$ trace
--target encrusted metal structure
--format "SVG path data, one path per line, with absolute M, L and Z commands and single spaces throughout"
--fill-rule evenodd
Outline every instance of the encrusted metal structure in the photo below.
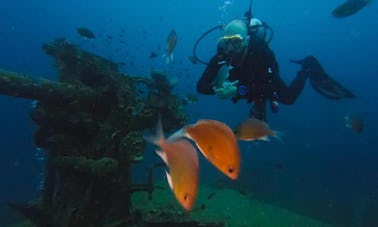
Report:
M 9 202 L 9 206 L 26 216 L 32 225 L 37 226 L 153 226 L 131 208 L 131 193 L 136 190 L 145 190 L 151 193 L 153 189 L 152 182 L 142 185 L 133 184 L 130 177 L 131 163 L 141 161 L 146 146 L 142 133 L 146 129 L 154 127 L 160 113 L 166 131 L 180 128 L 187 122 L 186 115 L 181 111 L 182 99 L 171 93 L 172 86 L 166 76 L 161 72 L 153 71 L 149 77 L 141 77 L 129 75 L 119 72 L 117 64 L 83 50 L 63 39 L 58 39 L 43 46 L 44 51 L 55 59 L 59 77 L 57 81 L 23 75 L 14 72 L 0 71 L 0 93 L 9 96 L 38 100 L 31 113 L 31 118 L 39 126 L 34 136 L 35 145 L 47 151 L 44 189 L 40 198 L 32 202 L 24 203 Z M 193 221 L 182 226 L 196 226 Z

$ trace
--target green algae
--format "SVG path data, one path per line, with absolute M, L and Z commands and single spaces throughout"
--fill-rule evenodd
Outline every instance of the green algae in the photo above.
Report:
M 188 214 L 182 209 L 175 199 L 173 193 L 166 187 L 153 192 L 152 200 L 148 200 L 144 192 L 133 193 L 132 200 L 133 207 L 140 210 L 147 220 L 152 220 L 156 222 L 169 220 L 174 221 L 194 221 L 202 223 L 223 223 L 227 226 L 234 227 L 278 227 L 293 226 L 326 227 L 330 227 L 331 225 L 290 211 L 261 202 L 240 193 L 240 192 L 229 189 L 217 189 L 204 186 L 200 186 L 195 206 L 193 210 Z M 166 183 L 161 184 L 166 186 Z

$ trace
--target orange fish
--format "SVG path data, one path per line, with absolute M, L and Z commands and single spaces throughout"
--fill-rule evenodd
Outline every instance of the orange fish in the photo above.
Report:
M 237 139 L 231 129 L 225 124 L 221 122 L 213 120 L 199 120 L 196 124 L 188 125 L 171 136 L 168 140 L 174 140 L 181 137 L 186 137 L 194 141 L 197 146 L 203 155 L 217 168 L 226 175 L 232 179 L 236 179 L 238 177 L 240 170 L 240 151 L 237 143 Z
M 199 162 L 197 153 L 195 147 L 190 142 L 185 139 L 179 139 L 172 142 L 165 140 L 160 120 L 159 121 L 155 138 L 145 138 L 149 141 L 160 147 L 156 152 L 169 168 L 169 173 L 166 172 L 167 179 L 170 187 L 174 193 L 175 197 L 183 208 L 188 211 L 192 209 L 194 205 L 197 193 L 199 180 Z
M 352 129 L 354 131 L 359 133 L 363 131 L 364 127 L 364 122 L 362 117 L 355 115 L 348 115 L 344 117 L 345 121 L 345 126 Z
M 177 42 L 177 35 L 174 29 L 172 29 L 167 38 L 166 47 L 166 51 L 164 55 L 165 59 L 167 64 L 171 63 L 173 60 L 173 52 L 176 46 Z
M 269 141 L 269 136 L 271 136 L 276 138 L 282 141 L 280 137 L 278 136 L 278 132 L 274 130 L 270 129 L 269 125 L 265 122 L 261 120 L 254 118 L 250 118 L 239 124 L 234 132 L 237 138 L 240 140 L 246 141 L 261 140 Z

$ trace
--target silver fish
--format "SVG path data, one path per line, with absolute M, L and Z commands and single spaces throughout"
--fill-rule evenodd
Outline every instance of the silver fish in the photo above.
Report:
M 173 52 L 176 46 L 177 42 L 177 35 L 174 29 L 172 29 L 167 38 L 166 47 L 166 51 L 163 57 L 165 57 L 166 63 L 168 64 L 172 62 L 173 60 Z

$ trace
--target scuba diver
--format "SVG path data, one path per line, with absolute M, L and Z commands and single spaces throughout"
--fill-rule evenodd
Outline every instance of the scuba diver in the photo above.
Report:
M 246 99 L 248 103 L 254 103 L 249 113 L 249 117 L 266 121 L 266 105 L 268 101 L 273 113 L 278 112 L 279 103 L 290 105 L 294 103 L 301 93 L 308 77 L 315 90 L 326 97 L 331 99 L 350 98 L 355 97 L 352 93 L 343 87 L 327 75 L 315 57 L 309 56 L 301 60 L 291 60 L 291 62 L 299 64 L 301 68 L 297 75 L 288 86 L 279 76 L 279 68 L 274 54 L 269 45 L 273 35 L 273 31 L 267 24 L 252 16 L 250 4 L 249 11 L 246 12 L 244 20 L 237 19 L 233 20 L 223 27 L 223 36 L 217 40 L 217 53 L 210 61 L 207 66 L 197 84 L 197 91 L 202 94 L 209 95 L 216 95 L 222 99 L 232 98 L 234 104 L 240 99 Z M 199 41 L 197 41 L 193 51 L 196 59 L 195 48 Z

